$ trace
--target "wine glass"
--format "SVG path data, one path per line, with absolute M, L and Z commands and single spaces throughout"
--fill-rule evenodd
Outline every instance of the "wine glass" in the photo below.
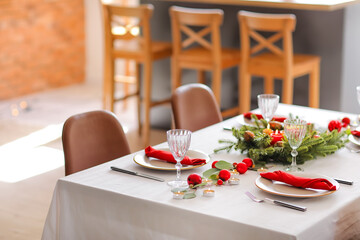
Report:
M 189 148 L 191 140 L 191 131 L 182 129 L 175 129 L 167 131 L 167 139 L 170 150 L 172 154 L 177 162 L 175 166 L 177 171 L 176 179 L 167 183 L 174 188 L 184 188 L 188 187 L 187 181 L 181 180 L 181 169 L 182 165 L 181 162 L 185 156 Z
M 291 165 L 286 168 L 285 171 L 294 172 L 299 171 L 303 171 L 303 169 L 297 166 L 296 161 L 296 157 L 298 153 L 296 149 L 300 146 L 303 139 L 306 133 L 307 129 L 307 124 L 305 120 L 302 120 L 297 118 L 295 119 L 288 119 L 284 121 L 284 131 L 287 138 L 289 144 L 292 149 L 291 153 L 292 157 L 292 161 Z
M 268 123 L 271 119 L 272 121 L 273 116 L 275 113 L 278 106 L 279 100 L 279 96 L 275 94 L 261 94 L 257 96 L 258 100 L 258 105 L 261 111 L 263 117 Z

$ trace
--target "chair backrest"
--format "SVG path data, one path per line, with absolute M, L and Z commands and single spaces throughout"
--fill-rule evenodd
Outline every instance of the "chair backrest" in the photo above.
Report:
M 102 3 L 103 17 L 104 28 L 105 42 L 105 51 L 110 53 L 108 56 L 112 56 L 111 55 L 111 52 L 114 46 L 114 41 L 119 40 L 121 45 L 125 46 L 129 44 L 135 45 L 143 51 L 150 52 L 151 48 L 151 36 L 150 21 L 153 11 L 154 7 L 150 4 L 146 4 L 140 5 L 136 7 L 129 7 Z
M 189 84 L 178 87 L 175 91 L 172 96 L 172 108 L 175 125 L 175 128 L 182 129 L 186 129 L 191 131 L 195 131 L 200 129 L 222 121 L 220 109 L 217 103 L 214 95 L 210 88 L 205 85 L 201 84 Z
M 210 52 L 215 60 L 221 61 L 221 46 L 220 27 L 222 24 L 224 12 L 220 9 L 201 9 L 187 8 L 175 6 L 171 6 L 170 11 L 172 30 L 173 52 L 175 56 L 179 55 L 182 50 L 188 48 L 194 44 L 199 45 Z M 211 41 L 206 38 L 210 33 Z M 191 27 L 201 28 L 195 30 Z M 185 38 L 183 41 L 183 34 Z
M 283 58 L 285 64 L 290 64 L 293 57 L 293 51 L 292 32 L 294 31 L 296 23 L 296 18 L 294 14 L 270 14 L 256 13 L 245 11 L 239 11 L 238 18 L 240 25 L 241 50 L 242 56 L 242 62 L 246 62 L 251 56 L 260 52 L 266 49 L 277 56 Z M 264 37 L 260 32 L 271 32 L 275 34 L 268 37 Z M 282 40 L 282 47 L 278 47 L 276 43 Z M 254 40 L 257 44 L 251 46 L 251 40 Z
M 62 138 L 65 161 L 65 175 L 67 175 L 89 168 L 114 159 L 130 154 L 130 148 L 121 124 L 113 113 L 107 111 L 99 110 L 79 114 L 72 116 L 65 121 L 63 128 Z

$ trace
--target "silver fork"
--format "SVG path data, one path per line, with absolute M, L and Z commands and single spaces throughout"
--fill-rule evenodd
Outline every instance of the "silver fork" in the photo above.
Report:
M 305 211 L 308 209 L 305 207 L 296 205 L 281 201 L 275 200 L 269 198 L 265 198 L 265 199 L 266 200 L 259 199 L 254 196 L 254 195 L 247 191 L 245 193 L 249 198 L 258 203 L 266 202 L 265 201 L 265 200 L 268 201 L 276 205 L 277 205 L 289 208 L 300 211 Z

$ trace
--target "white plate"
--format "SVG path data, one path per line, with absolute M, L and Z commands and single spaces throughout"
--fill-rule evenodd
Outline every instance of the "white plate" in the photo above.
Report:
M 350 142 L 351 142 L 359 146 L 360 146 L 360 138 L 354 137 L 353 135 L 349 135 L 349 138 Z
M 141 153 L 143 154 L 139 154 L 135 155 L 133 160 L 138 164 L 144 167 L 159 170 L 176 170 L 175 165 L 174 163 L 169 163 L 165 161 L 150 157 L 150 158 L 145 155 L 145 152 Z M 188 150 L 187 154 L 185 155 L 191 158 L 198 158 L 205 159 L 206 163 L 205 164 L 197 165 L 185 165 L 180 169 L 183 170 L 187 170 L 200 167 L 203 166 L 208 163 L 210 159 L 208 155 L 200 151 L 194 150 Z M 170 151 L 169 148 L 160 148 L 162 149 L 157 149 L 159 150 Z
M 317 197 L 327 195 L 332 193 L 336 191 L 334 191 L 315 189 L 306 188 L 306 189 L 296 187 L 277 181 L 273 181 L 259 176 L 255 182 L 256 186 L 262 190 L 269 193 L 282 196 L 300 198 L 306 198 Z M 328 180 L 335 186 L 338 191 L 340 184 L 333 179 L 329 177 L 323 175 L 310 173 L 303 173 L 293 173 L 292 174 L 300 177 L 317 178 L 324 178 Z

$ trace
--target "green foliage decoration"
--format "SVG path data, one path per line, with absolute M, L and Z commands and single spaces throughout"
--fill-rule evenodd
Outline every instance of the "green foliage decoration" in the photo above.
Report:
M 239 128 L 232 128 L 232 134 L 238 141 L 224 140 L 219 140 L 219 143 L 225 145 L 214 150 L 215 153 L 222 151 L 230 152 L 232 150 L 239 151 L 242 153 L 247 153 L 247 156 L 254 160 L 256 164 L 260 164 L 263 165 L 267 163 L 281 163 L 286 165 L 291 163 L 291 148 L 285 135 L 281 144 L 271 145 L 271 137 L 263 132 L 267 125 L 265 120 L 258 120 L 253 114 L 254 126 L 244 125 Z M 306 161 L 329 155 L 334 153 L 339 149 L 345 146 L 345 144 L 348 140 L 346 131 L 338 132 L 337 130 L 320 132 L 311 128 L 309 128 L 298 150 L 297 163 L 302 164 Z M 251 131 L 254 135 L 251 140 L 244 138 L 247 131 Z

